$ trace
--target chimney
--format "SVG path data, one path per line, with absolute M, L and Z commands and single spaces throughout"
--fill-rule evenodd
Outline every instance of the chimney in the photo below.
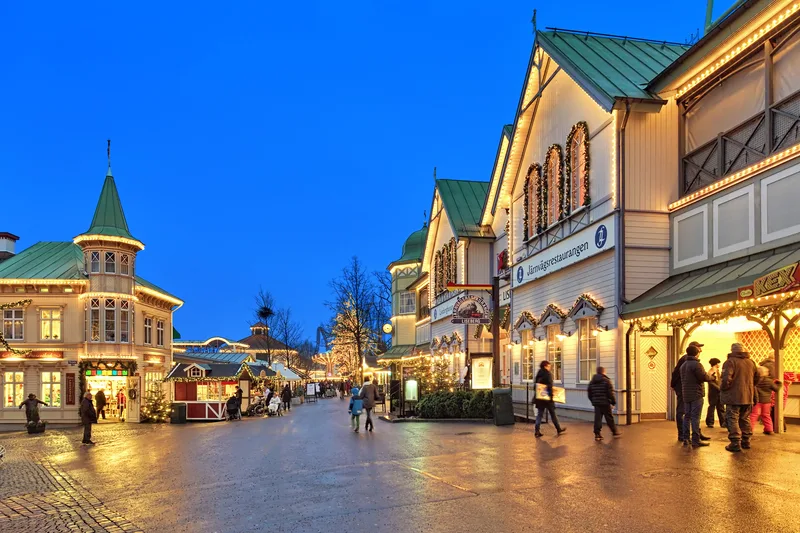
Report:
M 19 237 L 13 234 L 6 232 L 0 232 L 0 262 L 10 258 L 15 255 L 15 249 L 16 241 L 18 241 Z

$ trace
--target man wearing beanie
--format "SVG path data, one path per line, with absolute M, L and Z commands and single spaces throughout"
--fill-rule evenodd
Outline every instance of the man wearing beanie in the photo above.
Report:
M 721 400 L 726 406 L 726 422 L 730 443 L 725 449 L 731 452 L 739 452 L 743 449 L 749 449 L 752 430 L 750 416 L 754 399 L 756 385 L 759 379 L 759 375 L 755 364 L 741 344 L 735 342 L 731 347 L 731 352 L 723 366 L 721 386 Z
M 698 358 L 699 350 L 696 346 L 690 344 L 687 348 L 685 362 L 681 367 L 680 372 L 685 414 L 683 434 L 685 438 L 684 445 L 688 445 L 691 432 L 691 445 L 696 448 L 709 445 L 704 441 L 711 440 L 700 433 L 700 421 L 705 393 L 704 383 L 708 380 L 708 376 Z
M 724 406 L 721 401 L 720 396 L 721 374 L 720 359 L 716 358 L 711 358 L 709 362 L 711 367 L 709 371 L 708 392 L 708 402 L 709 402 L 706 419 L 706 424 L 708 428 L 714 428 L 715 410 L 721 427 L 725 427 L 725 423 Z

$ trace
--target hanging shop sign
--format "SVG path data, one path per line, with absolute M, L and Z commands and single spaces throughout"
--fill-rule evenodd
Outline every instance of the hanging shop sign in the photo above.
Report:
M 616 220 L 614 216 L 610 216 L 552 245 L 528 258 L 513 268 L 512 287 L 514 288 L 580 262 L 588 258 L 611 249 L 615 247 L 615 230 Z
M 0 359 L 15 358 L 20 358 L 28 360 L 53 359 L 63 359 L 63 352 L 47 351 L 32 351 L 21 355 L 6 351 L 4 352 L 0 352 Z
M 486 302 L 483 297 L 471 295 L 459 297 L 453 308 L 451 322 L 455 324 L 488 324 L 491 322 L 489 305 Z
M 739 288 L 737 292 L 738 299 L 756 298 L 788 291 L 800 286 L 800 262 L 798 262 L 781 268 L 770 273 L 755 280 L 753 284 L 745 287 Z

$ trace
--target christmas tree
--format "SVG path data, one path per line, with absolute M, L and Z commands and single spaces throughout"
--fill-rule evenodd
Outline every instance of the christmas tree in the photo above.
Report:
M 141 418 L 142 422 L 167 422 L 170 417 L 171 409 L 170 402 L 168 401 L 164 392 L 160 387 L 149 390 L 147 393 L 141 409 Z

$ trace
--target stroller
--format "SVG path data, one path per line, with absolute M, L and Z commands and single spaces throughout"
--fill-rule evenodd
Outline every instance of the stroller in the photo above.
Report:
M 270 401 L 267 407 L 267 414 L 270 416 L 282 416 L 282 404 L 280 398 L 275 394 Z
M 241 420 L 241 413 L 239 407 L 238 399 L 234 396 L 227 400 L 226 405 L 227 416 L 227 420 Z

